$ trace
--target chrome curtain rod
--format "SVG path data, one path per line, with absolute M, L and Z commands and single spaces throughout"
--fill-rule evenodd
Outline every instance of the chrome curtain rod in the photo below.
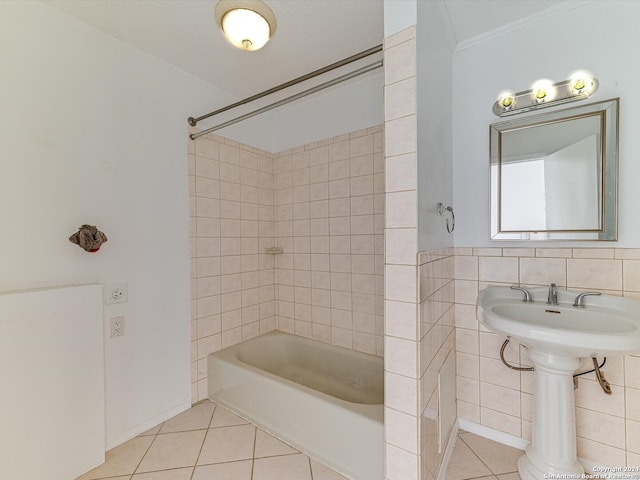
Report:
M 190 134 L 190 138 L 194 140 L 199 137 L 242 121 L 294 101 L 350 79 L 366 73 L 376 69 L 383 65 L 383 61 L 381 60 L 355 70 L 349 73 L 296 94 L 271 104 L 212 127 L 196 134 Z
M 233 108 L 243 105 L 284 89 L 320 75 L 363 58 L 382 51 L 383 45 L 381 44 L 356 54 L 297 78 L 249 97 L 227 106 L 196 118 L 192 117 L 187 118 L 190 126 L 196 126 L 199 121 L 224 112 Z

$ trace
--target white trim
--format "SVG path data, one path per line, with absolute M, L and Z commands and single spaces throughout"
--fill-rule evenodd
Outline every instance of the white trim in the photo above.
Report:
M 517 449 L 524 450 L 526 449 L 530 442 L 524 439 L 492 428 L 459 418 L 458 423 L 459 429 L 468 432 L 473 433 L 480 436 Z
M 601 469 L 608 467 L 602 464 L 582 457 L 578 457 L 578 461 L 581 463 L 584 468 L 586 474 L 588 475 L 596 473 L 598 475 L 602 475 L 604 471 Z M 631 478 L 639 478 L 635 472 L 626 472 L 624 473 L 631 476 Z M 594 469 L 597 467 L 601 468 L 598 472 L 594 472 Z
M 188 401 L 186 402 L 171 408 L 154 417 L 123 432 L 117 437 L 106 444 L 106 451 L 107 451 L 155 427 L 161 423 L 191 408 L 192 404 Z
M 442 459 L 437 477 L 437 480 L 445 480 L 448 467 L 450 461 L 455 447 L 456 442 L 458 437 L 459 429 L 458 420 L 453 425 L 450 434 Z
M 519 19 L 490 31 L 483 33 L 462 41 L 457 44 L 454 53 L 458 52 L 484 42 L 501 36 L 529 25 L 534 24 L 555 16 L 583 6 L 591 2 L 584 0 L 575 0 L 573 1 L 567 1 L 557 5 L 548 8 L 537 13 L 521 19 Z
M 462 431 L 473 433 L 477 435 L 520 450 L 525 450 L 530 443 L 528 440 L 505 433 L 464 419 L 458 418 L 457 424 L 455 428 L 456 435 Z M 593 473 L 595 467 L 605 468 L 605 465 L 579 456 L 578 459 L 587 474 Z M 450 446 L 452 452 L 453 448 L 451 440 L 444 455 L 440 471 L 436 480 L 444 480 L 446 472 L 446 468 L 450 459 Z

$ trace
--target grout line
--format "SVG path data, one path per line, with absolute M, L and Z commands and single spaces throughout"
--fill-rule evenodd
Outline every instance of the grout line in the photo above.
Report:
M 201 454 L 208 435 L 210 426 L 212 422 L 213 418 L 215 412 L 218 407 L 215 403 L 211 402 L 214 406 L 214 407 L 211 413 L 211 417 L 209 421 L 205 430 L 205 434 L 203 438 L 202 443 L 198 452 L 198 454 L 194 463 L 193 468 L 190 479 L 192 479 Z M 209 403 L 207 402 L 203 402 L 204 404 Z
M 165 422 L 163 422 L 158 430 L 158 431 L 154 436 L 153 434 L 153 439 L 150 443 L 145 452 L 140 459 L 140 460 L 136 466 L 131 474 L 131 478 L 133 478 L 133 476 L 137 471 L 146 456 L 155 442 L 158 436 L 161 429 Z
M 254 442 L 252 454 L 251 465 L 251 470 L 250 477 L 252 480 L 254 475 L 255 461 L 255 452 L 257 441 L 257 434 L 258 428 L 254 424 Z
M 496 475 L 492 470 L 482 459 L 468 443 L 464 441 L 464 437 L 463 439 L 460 435 L 458 437 L 469 449 L 478 460 L 488 469 L 491 474 L 491 475 L 495 477 Z M 470 477 L 473 478 L 481 478 L 484 476 L 479 476 L 477 477 Z

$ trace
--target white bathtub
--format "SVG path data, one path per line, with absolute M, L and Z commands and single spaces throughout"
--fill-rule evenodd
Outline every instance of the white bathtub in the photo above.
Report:
M 383 420 L 383 362 L 382 358 L 279 332 L 272 332 L 212 354 L 208 358 L 208 393 L 213 401 L 229 408 L 307 454 L 355 480 L 382 480 L 384 447 Z

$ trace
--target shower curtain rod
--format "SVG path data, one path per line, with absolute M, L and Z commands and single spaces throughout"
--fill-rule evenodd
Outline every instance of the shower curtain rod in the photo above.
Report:
M 307 96 L 350 79 L 374 70 L 382 66 L 384 62 L 381 60 L 363 67 L 329 81 L 286 98 L 230 120 L 194 134 L 188 136 L 193 140 L 199 137 L 242 121 Z
M 383 45 L 381 44 L 371 48 L 309 73 L 254 95 L 222 108 L 196 118 L 192 117 L 187 118 L 190 126 L 196 126 L 198 122 L 210 117 L 261 98 L 312 78 L 371 55 L 382 51 Z

